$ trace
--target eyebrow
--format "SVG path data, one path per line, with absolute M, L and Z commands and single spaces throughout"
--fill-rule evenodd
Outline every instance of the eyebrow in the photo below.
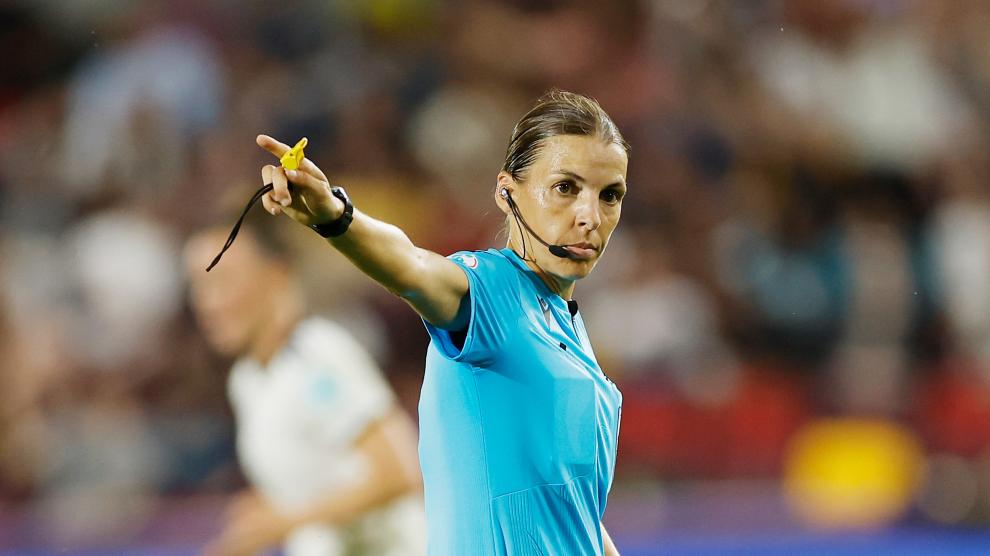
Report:
M 583 177 L 571 171 L 564 169 L 560 169 L 554 173 L 564 175 L 574 179 L 577 181 L 587 181 Z
M 563 169 L 558 170 L 553 173 L 567 176 L 577 181 L 582 182 L 586 181 L 583 177 L 576 173 L 569 170 Z M 605 189 L 610 188 L 617 187 L 621 187 L 625 186 L 625 181 L 618 181 L 605 186 Z

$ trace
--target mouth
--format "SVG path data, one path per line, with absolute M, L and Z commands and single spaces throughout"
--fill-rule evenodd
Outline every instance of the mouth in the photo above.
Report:
M 589 260 L 598 255 L 598 248 L 589 243 L 583 242 L 581 243 L 572 244 L 564 246 L 567 251 L 571 254 L 573 259 L 582 260 Z

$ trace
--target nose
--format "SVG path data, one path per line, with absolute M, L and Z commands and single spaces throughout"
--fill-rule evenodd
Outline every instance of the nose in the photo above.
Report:
M 576 209 L 576 223 L 578 227 L 589 231 L 593 231 L 600 227 L 602 221 L 601 212 L 597 196 L 598 195 L 590 196 L 583 196 L 578 202 Z

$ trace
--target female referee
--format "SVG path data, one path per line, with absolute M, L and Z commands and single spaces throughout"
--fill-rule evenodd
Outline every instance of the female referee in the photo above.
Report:
M 596 101 L 574 93 L 554 91 L 543 97 L 515 126 L 497 182 L 495 202 L 507 216 L 509 233 L 506 249 L 457 253 L 447 258 L 415 246 L 401 230 L 357 211 L 342 188 L 332 187 L 326 175 L 308 159 L 295 171 L 272 165 L 262 167 L 263 182 L 275 186 L 262 200 L 268 213 L 284 214 L 316 231 L 367 275 L 410 304 L 423 319 L 431 336 L 420 403 L 420 455 L 426 502 L 429 555 L 618 555 L 601 522 L 613 476 L 622 397 L 598 365 L 572 293 L 578 280 L 587 276 L 597 264 L 619 219 L 626 183 L 628 147 L 616 126 Z M 278 158 L 290 149 L 287 145 L 261 134 L 256 143 Z

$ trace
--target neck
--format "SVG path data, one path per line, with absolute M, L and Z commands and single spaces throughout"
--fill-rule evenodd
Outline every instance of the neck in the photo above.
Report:
M 550 290 L 565 300 L 571 300 L 576 283 L 574 280 L 567 280 L 556 276 L 550 273 L 541 267 L 530 249 L 525 250 L 526 257 L 522 257 L 523 249 L 519 242 L 511 236 L 506 246 L 515 252 L 524 262 L 545 284 Z M 547 249 L 541 244 L 536 244 L 536 248 Z
M 302 317 L 302 306 L 296 295 L 288 294 L 272 300 L 273 308 L 270 314 L 270 318 L 262 324 L 246 355 L 265 367 L 275 355 L 287 343 L 290 336 Z

